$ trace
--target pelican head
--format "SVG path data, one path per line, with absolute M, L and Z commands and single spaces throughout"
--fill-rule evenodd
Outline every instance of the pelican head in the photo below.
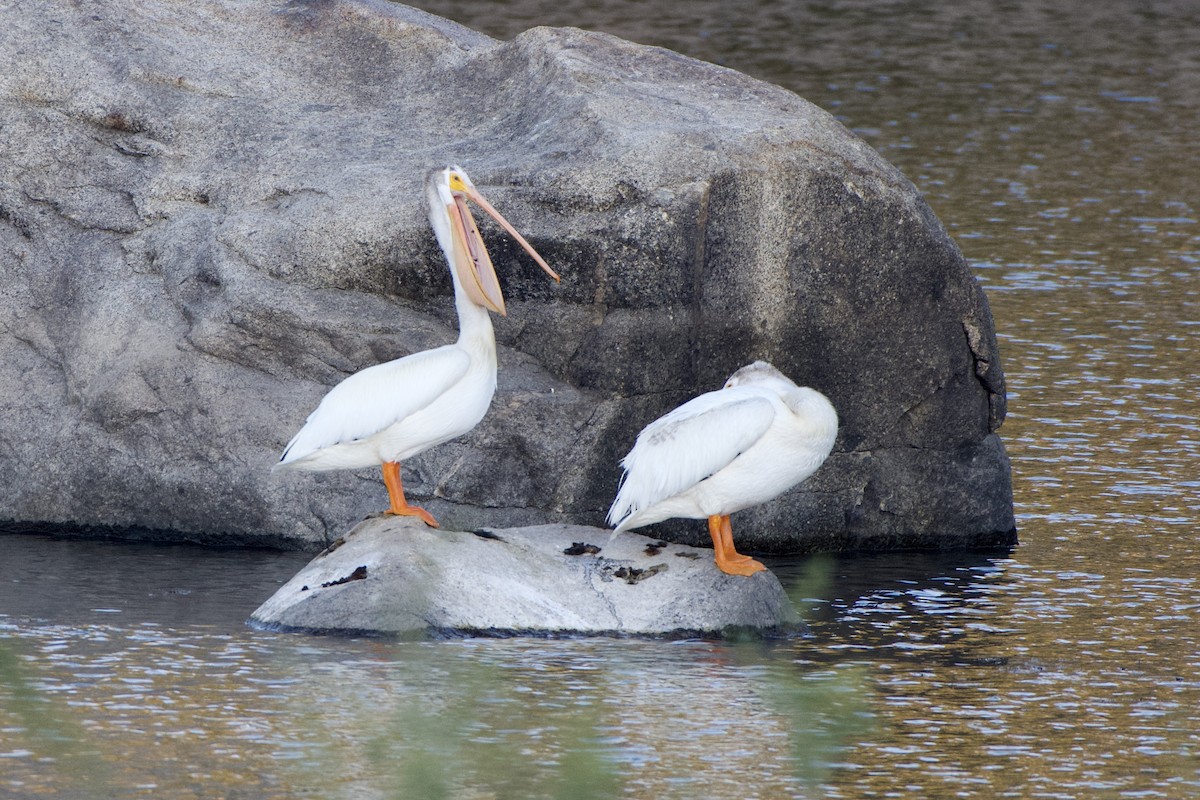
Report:
M 723 388 L 729 388 L 734 386 L 752 384 L 770 386 L 781 394 L 786 391 L 795 389 L 797 385 L 775 367 L 767 362 L 759 360 L 739 369 L 729 377 Z
M 429 177 L 427 188 L 430 221 L 457 283 L 472 303 L 505 316 L 505 303 L 492 262 L 467 204 L 468 198 L 495 219 L 555 281 L 560 280 L 559 276 L 516 229 L 481 195 L 465 172 L 457 165 L 434 171 Z

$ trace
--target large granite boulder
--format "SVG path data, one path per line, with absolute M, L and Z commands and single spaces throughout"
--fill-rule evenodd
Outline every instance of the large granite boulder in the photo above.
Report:
M 659 541 L 630 532 L 610 541 L 608 530 L 561 524 L 473 532 L 434 531 L 413 518 L 378 517 L 362 522 L 293 577 L 251 615 L 251 625 L 275 630 L 352 634 L 560 634 L 709 635 L 749 629 L 784 634 L 801 629 L 799 618 L 779 580 L 769 570 L 744 578 L 719 572 L 709 551 Z
M 264 2 L 135 0 L 110 6 L 63 1 L 9 6 L 0 42 L 0 487 L 0 520 L 130 528 L 177 538 L 308 547 L 327 543 L 386 500 L 376 473 L 271 474 L 280 450 L 329 387 L 361 367 L 453 340 L 456 331 L 449 275 L 426 222 L 421 182 L 430 168 L 457 161 L 565 277 L 556 287 L 493 227 L 485 231 L 509 299 L 509 318 L 497 320 L 501 383 L 490 413 L 473 433 L 404 464 L 408 492 L 453 529 L 555 522 L 600 525 L 619 478 L 617 463 L 644 424 L 758 357 L 831 397 L 843 423 L 832 457 L 802 488 L 734 519 L 738 545 L 748 551 L 999 544 L 1015 536 L 1008 462 L 996 431 L 1004 416 L 1004 385 L 988 304 L 958 250 L 908 179 L 828 115 L 790 92 L 674 53 L 573 29 L 537 28 L 503 43 L 407 7 L 371 0 Z M 674 523 L 654 534 L 704 541 L 703 523 Z

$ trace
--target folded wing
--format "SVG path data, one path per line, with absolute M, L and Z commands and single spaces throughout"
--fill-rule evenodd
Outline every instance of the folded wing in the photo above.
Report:
M 648 425 L 638 436 L 634 446 L 621 463 L 625 470 L 621 486 L 608 515 L 609 524 L 615 526 L 634 513 L 687 490 L 729 464 L 742 452 L 757 442 L 770 426 L 775 414 L 773 404 L 754 388 L 735 386 L 698 396 Z
M 466 353 L 452 344 L 368 368 L 349 376 L 328 393 L 285 449 L 280 464 L 285 465 L 332 445 L 368 438 L 426 407 L 447 391 L 466 374 L 470 361 Z

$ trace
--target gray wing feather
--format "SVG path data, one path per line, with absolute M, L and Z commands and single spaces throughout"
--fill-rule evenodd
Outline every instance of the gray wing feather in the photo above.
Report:
M 731 387 L 701 395 L 648 425 L 638 436 L 634 446 L 621 463 L 625 471 L 619 491 L 608 515 L 609 523 L 615 525 L 633 513 L 687 490 L 724 467 L 761 437 L 771 425 L 775 412 L 773 404 L 759 392 L 750 387 Z

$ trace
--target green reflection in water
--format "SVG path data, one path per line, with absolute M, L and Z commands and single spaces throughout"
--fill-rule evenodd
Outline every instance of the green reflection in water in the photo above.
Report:
M 754 690 L 771 715 L 782 721 L 789 743 L 787 769 L 806 790 L 812 791 L 830 783 L 837 768 L 858 742 L 874 733 L 877 724 L 871 706 L 875 694 L 870 677 L 872 665 L 858 662 L 818 663 L 805 659 L 819 648 L 815 643 L 811 651 L 799 640 L 782 643 L 749 635 L 729 644 L 731 660 L 745 670 L 765 669 L 755 682 Z M 833 583 L 836 559 L 826 554 L 819 554 L 805 559 L 803 563 L 785 575 L 785 590 L 803 621 L 811 620 L 817 607 L 825 604 Z M 787 654 L 801 656 L 789 660 Z
M 792 736 L 792 765 L 796 776 L 807 788 L 829 783 L 844 754 L 873 729 L 874 721 L 869 705 L 870 696 L 867 665 L 841 665 L 829 670 L 772 680 L 764 693 L 777 712 L 790 721 Z
M 98 750 L 89 744 L 83 730 L 71 720 L 69 712 L 55 700 L 36 688 L 35 680 L 19 655 L 19 643 L 9 637 L 0 637 L 0 734 L 0 759 L 21 758 L 35 761 L 41 770 L 54 772 L 59 776 L 56 784 L 59 788 L 84 787 L 102 797 L 108 784 L 108 772 Z
M 353 796 L 377 790 L 387 797 L 453 798 L 473 796 L 578 800 L 624 796 L 691 797 L 704 788 L 708 796 L 733 797 L 739 783 L 749 790 L 769 786 L 789 797 L 807 794 L 828 781 L 844 753 L 873 728 L 866 670 L 854 664 L 815 669 L 779 657 L 790 645 L 749 639 L 740 643 L 586 642 L 548 643 L 544 651 L 531 652 L 523 642 L 405 643 L 385 648 L 384 661 L 319 668 L 308 686 L 323 700 L 282 725 L 290 731 L 308 731 L 302 757 L 294 760 L 292 784 L 323 787 L 328 796 Z
M 876 693 L 856 664 L 813 664 L 808 640 L 668 641 L 621 639 L 390 642 L 184 631 L 144 625 L 130 627 L 22 626 L 0 645 L 0 751 L 4 756 L 0 793 L 6 797 L 67 796 L 125 798 L 248 796 L 259 798 L 433 798 L 784 797 L 817 796 L 876 721 L 866 712 Z
M 396 677 L 403 680 L 408 690 L 365 743 L 366 757 L 389 785 L 395 785 L 394 797 L 460 798 L 468 787 L 485 787 L 503 797 L 543 797 L 570 800 L 615 796 L 621 792 L 621 780 L 611 763 L 612 748 L 600 741 L 601 712 L 588 695 L 577 697 L 552 685 L 532 690 L 552 695 L 538 702 L 537 724 L 529 727 L 525 712 L 530 688 L 512 682 L 499 666 L 463 658 L 446 663 L 435 651 L 418 650 L 419 656 L 397 665 Z
M 805 674 L 792 671 L 770 682 L 766 690 L 769 702 L 792 723 L 793 766 L 797 776 L 808 788 L 828 783 L 842 756 L 876 728 L 870 705 L 873 695 L 869 665 L 850 662 Z M 830 595 L 835 567 L 834 559 L 826 553 L 808 557 L 784 588 L 803 620 L 813 620 L 815 609 Z

